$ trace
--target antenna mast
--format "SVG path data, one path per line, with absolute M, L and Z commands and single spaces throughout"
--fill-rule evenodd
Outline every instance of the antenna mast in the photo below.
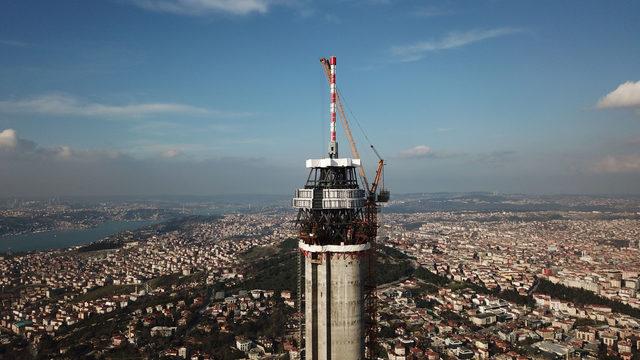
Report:
M 336 63 L 336 56 L 331 56 L 329 60 L 330 72 L 330 128 L 329 158 L 338 158 L 338 145 L 336 137 L 336 75 L 335 71 Z

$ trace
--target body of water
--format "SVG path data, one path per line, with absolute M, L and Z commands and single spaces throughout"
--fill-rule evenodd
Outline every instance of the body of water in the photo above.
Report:
M 78 245 L 88 244 L 125 230 L 132 230 L 156 223 L 158 221 L 107 221 L 93 228 L 72 230 L 49 231 L 43 232 L 0 237 L 0 253 L 11 251 L 15 252 L 65 248 Z

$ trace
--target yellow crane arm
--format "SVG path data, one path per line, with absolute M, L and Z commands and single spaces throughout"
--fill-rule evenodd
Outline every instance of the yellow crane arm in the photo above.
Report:
M 380 159 L 379 159 L 375 177 L 373 182 L 371 186 L 370 192 L 371 194 L 375 194 L 377 192 L 377 188 L 380 183 L 384 166 L 384 160 Z
M 342 124 L 346 135 L 350 145 L 352 156 L 355 158 L 360 159 L 360 156 L 350 129 L 349 123 L 346 116 L 343 105 L 340 99 L 340 95 L 339 90 L 336 89 L 336 103 Z M 330 74 L 329 61 L 323 57 L 320 61 L 322 65 L 325 75 L 328 81 L 330 81 Z M 366 173 L 363 166 L 359 166 L 359 173 L 365 185 L 365 189 L 369 189 L 369 184 L 366 175 Z

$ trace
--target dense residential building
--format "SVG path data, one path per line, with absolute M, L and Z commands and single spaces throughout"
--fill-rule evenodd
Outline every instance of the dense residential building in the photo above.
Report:
M 605 356 L 632 360 L 640 344 L 640 326 L 638 294 L 640 251 L 633 242 L 640 236 L 638 215 L 622 211 L 606 215 L 575 211 L 485 211 L 419 212 L 385 211 L 378 247 L 380 261 L 376 294 L 379 355 L 391 359 L 518 359 L 547 357 L 594 358 Z M 300 359 L 305 350 L 298 337 L 301 314 L 297 313 L 295 215 L 281 209 L 259 213 L 229 213 L 220 217 L 187 219 L 106 239 L 98 251 L 78 246 L 67 249 L 4 255 L 0 260 L 0 304 L 0 345 L 28 353 L 30 348 L 44 350 L 54 341 L 56 357 L 63 358 L 86 350 L 102 354 L 146 354 L 167 358 L 214 359 L 222 351 L 233 352 L 237 358 L 266 359 L 285 355 Z M 280 278 L 251 286 L 262 273 Z M 100 324 L 90 338 L 83 336 L 92 324 Z M 591 301 L 568 296 L 570 288 Z M 548 292 L 549 285 L 559 287 L 563 292 Z

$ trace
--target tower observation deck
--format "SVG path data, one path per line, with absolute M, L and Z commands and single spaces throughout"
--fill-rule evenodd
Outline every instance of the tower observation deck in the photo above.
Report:
M 329 60 L 330 67 L 331 115 L 330 130 L 331 134 L 328 157 L 319 159 L 308 159 L 305 164 L 309 174 L 304 187 L 296 190 L 291 204 L 298 209 L 299 248 L 302 259 L 304 279 L 304 291 L 304 344 L 306 360 L 320 360 L 333 359 L 356 360 L 365 359 L 365 349 L 367 333 L 367 288 L 371 267 L 372 241 L 376 237 L 377 223 L 369 221 L 372 215 L 367 210 L 368 203 L 374 203 L 373 214 L 375 218 L 375 200 L 371 200 L 368 190 L 359 185 L 357 169 L 361 166 L 360 159 L 339 158 L 335 131 L 336 107 L 335 70 L 336 58 L 332 56 Z

